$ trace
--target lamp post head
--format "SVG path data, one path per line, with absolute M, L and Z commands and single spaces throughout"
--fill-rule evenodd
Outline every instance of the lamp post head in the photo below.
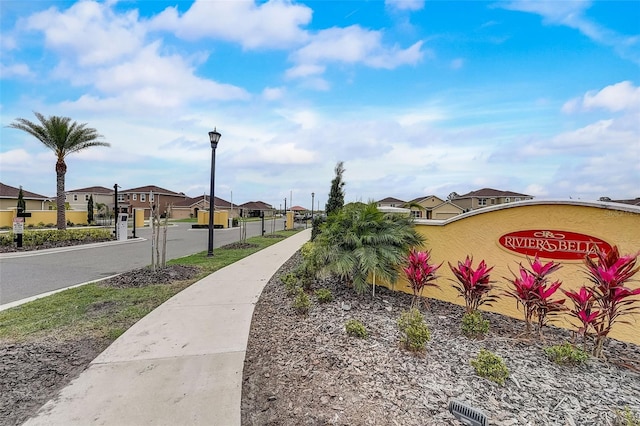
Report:
M 209 132 L 210 141 L 212 149 L 216 149 L 218 143 L 221 136 L 221 135 L 214 127 L 214 131 Z

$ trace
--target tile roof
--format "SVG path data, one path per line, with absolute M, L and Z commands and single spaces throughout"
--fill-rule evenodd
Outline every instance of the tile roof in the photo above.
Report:
M 398 198 L 388 197 L 378 201 L 377 203 L 405 203 L 405 201 L 397 199 Z
M 114 193 L 114 189 L 112 189 L 100 186 L 93 186 L 91 187 L 83 188 L 72 190 L 64 191 L 67 193 L 75 193 L 73 192 L 82 193 L 87 193 L 104 194 L 111 195 Z
M 459 195 L 457 198 L 487 197 L 530 197 L 530 195 L 523 194 L 509 191 L 505 191 L 488 188 L 485 188 L 473 191 L 463 195 Z
M 208 202 L 210 198 L 208 194 L 207 196 L 189 197 L 184 200 L 173 203 L 173 207 L 190 207 L 198 203 L 204 199 Z M 214 196 L 215 202 L 214 200 L 214 205 L 217 207 L 227 208 L 231 208 L 231 204 L 227 201 L 216 196 Z
M 152 191 L 155 194 L 163 195 L 182 196 L 189 198 L 185 194 L 181 193 L 177 193 L 157 186 L 151 185 L 145 186 L 124 190 L 120 190 L 119 193 L 148 193 Z
M 413 199 L 413 200 L 408 201 L 407 204 L 415 203 L 419 203 L 421 201 L 425 200 L 425 199 L 434 197 L 440 200 L 442 200 L 443 199 L 435 195 L 428 195 L 426 196 L 418 197 Z
M 240 208 L 252 210 L 272 210 L 273 208 L 272 206 L 268 204 L 261 201 L 250 201 L 252 202 L 247 202 L 243 204 L 239 205 Z
M 19 188 L 14 187 L 1 183 L 0 184 L 0 198 L 13 198 L 17 199 L 19 192 Z M 23 189 L 23 198 L 28 199 L 34 199 L 43 200 L 52 199 L 49 197 L 31 192 Z
M 621 203 L 631 205 L 640 206 L 640 197 L 638 197 L 634 199 L 618 200 L 611 200 L 611 202 Z

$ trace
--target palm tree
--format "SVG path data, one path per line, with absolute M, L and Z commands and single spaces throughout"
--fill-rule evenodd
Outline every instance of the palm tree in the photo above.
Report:
M 79 124 L 67 117 L 54 116 L 46 117 L 38 112 L 34 112 L 40 123 L 33 122 L 23 118 L 18 118 L 7 127 L 23 130 L 33 136 L 54 152 L 57 158 L 56 166 L 57 212 L 57 228 L 61 230 L 66 229 L 65 206 L 65 176 L 67 169 L 65 157 L 70 154 L 95 146 L 109 146 L 111 144 L 98 140 L 104 136 L 97 133 L 96 129 L 86 127 L 87 123 Z
M 364 293 L 368 287 L 367 280 L 371 275 L 373 279 L 373 290 L 375 293 L 375 282 L 377 277 L 394 284 L 399 276 L 398 266 L 402 264 L 410 247 L 421 245 L 425 240 L 414 228 L 410 217 L 397 214 L 386 214 L 378 210 L 375 202 L 367 204 L 359 203 L 349 204 L 329 217 L 323 230 L 314 243 L 316 247 L 314 254 L 321 273 L 334 274 L 351 283 L 358 293 Z

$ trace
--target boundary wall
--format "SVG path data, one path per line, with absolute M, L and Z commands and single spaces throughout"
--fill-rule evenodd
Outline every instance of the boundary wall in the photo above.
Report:
M 562 237 L 578 233 L 587 237 L 585 243 L 561 242 L 560 247 L 582 259 L 579 252 L 589 247 L 589 236 L 593 241 L 602 240 L 602 244 L 617 245 L 621 255 L 638 253 L 640 249 L 640 207 L 616 203 L 575 201 L 571 200 L 527 200 L 475 210 L 446 220 L 415 220 L 417 230 L 427 238 L 423 249 L 431 250 L 432 261 L 442 265 L 437 273 L 439 277 L 436 281 L 440 288 L 426 288 L 422 295 L 465 306 L 464 300 L 452 286 L 455 277 L 451 271 L 447 262 L 455 266 L 468 255 L 473 257 L 473 267 L 483 260 L 490 266 L 494 266 L 491 276 L 497 294 L 509 287 L 506 279 L 513 276 L 511 271 L 517 274 L 519 263 L 528 266 L 528 258 L 532 260 L 534 255 L 522 254 L 504 247 L 505 235 L 533 231 L 557 241 Z M 561 268 L 549 276 L 552 281 L 561 280 L 563 289 L 576 289 L 589 283 L 583 265 L 583 260 L 558 260 L 558 244 L 547 245 L 543 242 L 538 244 L 537 252 L 542 261 L 553 260 L 562 264 Z M 631 324 L 616 323 L 609 336 L 624 341 L 640 344 L 640 311 L 626 318 Z M 517 308 L 515 299 L 504 296 L 491 307 L 482 306 L 481 309 L 523 319 L 523 315 Z M 400 279 L 393 289 L 413 293 L 402 273 Z M 626 286 L 637 289 L 640 285 L 640 271 Z M 566 321 L 559 321 L 551 324 L 569 328 L 574 328 Z M 536 240 L 518 240 L 531 243 L 536 247 Z M 556 298 L 566 298 L 559 290 Z M 566 300 L 567 306 L 572 306 L 572 301 Z M 569 318 L 568 314 L 559 318 Z

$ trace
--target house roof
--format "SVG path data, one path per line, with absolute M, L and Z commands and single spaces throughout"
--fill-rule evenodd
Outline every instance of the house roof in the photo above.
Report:
M 19 188 L 14 187 L 1 183 L 0 184 L 0 198 L 18 199 Z M 46 196 L 34 193 L 23 189 L 23 199 L 40 200 L 47 200 L 51 198 Z
M 182 196 L 188 198 L 184 193 L 178 193 L 153 185 L 145 186 L 118 191 L 121 193 L 147 193 L 152 192 L 155 194 L 163 195 Z
M 378 201 L 377 203 L 405 203 L 405 201 L 395 198 L 392 197 L 388 197 Z
M 424 196 L 416 198 L 407 202 L 407 204 L 416 203 L 418 203 L 428 198 L 436 198 L 442 201 L 445 201 L 441 198 L 435 195 L 426 195 L 428 196 Z
M 460 210 L 461 214 L 465 209 L 450 201 L 451 200 L 447 200 L 433 207 L 433 211 L 440 209 L 443 206 L 448 204 L 454 207 L 459 210 Z
M 208 194 L 204 196 L 192 197 L 187 198 L 184 200 L 173 203 L 173 207 L 191 207 L 205 200 L 208 204 L 210 198 Z M 214 196 L 214 206 L 224 208 L 231 208 L 231 203 L 225 200 L 218 197 Z
M 474 191 L 470 192 L 466 194 L 455 197 L 455 199 L 465 198 L 482 197 L 531 197 L 530 195 L 518 193 L 510 191 L 506 191 L 489 188 L 484 188 Z
M 66 191 L 66 193 L 89 193 L 100 194 L 113 195 L 114 191 L 113 189 L 108 188 L 100 186 L 93 186 L 91 187 L 83 188 L 72 190 Z
M 268 204 L 261 201 L 251 201 L 243 204 L 239 205 L 240 208 L 251 210 L 272 210 L 273 208 L 272 206 Z
M 305 211 L 309 210 L 301 206 L 296 205 L 296 206 L 291 207 L 290 210 L 295 211 Z

